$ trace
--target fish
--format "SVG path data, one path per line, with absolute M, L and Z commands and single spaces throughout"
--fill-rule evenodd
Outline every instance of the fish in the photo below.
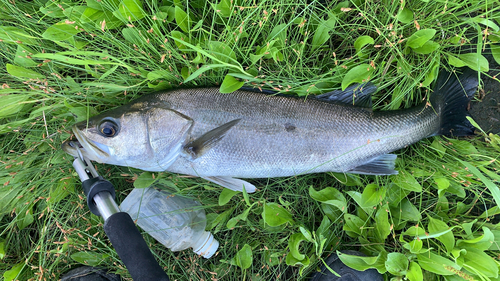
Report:
M 254 192 L 257 187 L 243 179 L 258 178 L 286 177 L 311 173 L 334 172 L 373 175 L 393 175 L 399 173 L 395 168 L 396 156 L 393 152 L 417 142 L 422 139 L 438 135 L 459 136 L 474 135 L 474 129 L 466 118 L 468 104 L 478 88 L 478 73 L 471 70 L 466 70 L 462 73 L 441 71 L 432 92 L 426 101 L 412 108 L 389 111 L 372 111 L 371 95 L 378 89 L 372 82 L 352 85 L 343 91 L 339 90 L 306 98 L 274 93 L 262 93 L 253 90 L 241 89 L 229 94 L 220 93 L 218 88 L 177 89 L 145 95 L 127 104 L 97 115 L 72 127 L 77 143 L 64 142 L 62 146 L 64 151 L 76 157 L 81 154 L 92 161 L 156 172 L 168 172 L 200 177 L 230 189 Z

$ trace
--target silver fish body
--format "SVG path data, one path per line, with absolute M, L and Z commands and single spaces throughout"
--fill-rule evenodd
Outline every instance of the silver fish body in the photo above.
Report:
M 327 102 L 314 98 L 304 99 L 240 90 L 230 94 L 222 94 L 215 88 L 181 89 L 144 96 L 129 104 L 91 118 L 74 126 L 73 130 L 88 158 L 100 162 L 137 168 L 150 171 L 165 171 L 202 177 L 232 189 L 238 189 L 238 185 L 253 186 L 237 178 L 256 178 L 281 177 L 328 171 L 379 175 L 398 173 L 394 169 L 395 155 L 387 154 L 430 136 L 442 134 L 466 135 L 472 133 L 470 126 L 465 119 L 467 103 L 474 93 L 478 83 L 473 74 L 465 73 L 459 79 L 449 75 L 444 78 L 440 77 L 429 103 L 405 110 L 373 112 L 370 108 L 359 107 L 339 102 Z M 62 145 L 68 153 L 76 155 L 75 149 Z

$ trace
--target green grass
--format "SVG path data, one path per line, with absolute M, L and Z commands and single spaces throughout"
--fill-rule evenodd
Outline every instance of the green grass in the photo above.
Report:
M 242 84 L 304 96 L 325 92 L 369 79 L 380 88 L 373 97 L 375 110 L 387 110 L 413 106 L 427 97 L 439 70 L 465 66 L 485 72 L 490 67 L 483 54 L 490 53 L 500 62 L 500 6 L 494 1 L 298 1 L 222 1 L 218 3 L 166 1 L 160 4 L 129 0 L 45 1 L 2 1 L 0 5 L 0 146 L 0 272 L 6 280 L 55 280 L 68 270 L 84 263 L 101 266 L 129 277 L 103 232 L 101 219 L 89 213 L 69 156 L 60 150 L 60 143 L 71 138 L 71 125 L 97 113 L 120 105 L 149 92 L 181 87 L 220 86 L 229 93 Z M 499 212 L 493 197 L 498 196 L 500 140 L 497 134 L 466 139 L 431 138 L 398 152 L 398 176 L 384 177 L 318 174 L 285 178 L 252 180 L 259 190 L 247 198 L 239 192 L 224 204 L 219 204 L 222 188 L 203 180 L 165 173 L 155 174 L 159 183 L 172 191 L 197 200 L 206 208 L 209 229 L 221 243 L 217 256 L 206 261 L 188 250 L 172 253 L 146 234 L 146 240 L 172 280 L 294 280 L 303 278 L 320 268 L 323 259 L 336 250 L 355 249 L 379 260 L 343 260 L 350 265 L 359 268 L 373 267 L 384 273 L 387 280 L 423 280 L 499 280 L 497 259 L 500 239 L 500 230 L 493 216 Z M 143 172 L 127 168 L 98 164 L 98 171 L 116 186 L 118 201 L 122 201 L 131 189 L 133 180 Z M 284 224 L 279 225 L 264 209 L 274 211 L 279 204 Z M 236 262 L 238 258 L 250 263 L 250 267 Z M 248 217 L 239 216 L 249 208 Z

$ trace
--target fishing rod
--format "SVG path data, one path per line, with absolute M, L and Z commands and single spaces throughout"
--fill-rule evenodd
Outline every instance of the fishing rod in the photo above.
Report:
M 87 203 L 88 207 L 92 213 L 98 216 L 102 216 L 104 220 L 104 230 L 120 258 L 123 262 L 131 275 L 134 281 L 144 281 L 148 280 L 168 281 L 169 279 L 154 257 L 141 234 L 129 214 L 125 212 L 121 212 L 115 200 L 115 190 L 113 185 L 98 174 L 94 167 L 91 164 L 90 160 L 85 157 L 80 150 L 78 144 L 70 142 L 70 146 L 75 147 L 78 153 L 73 162 L 73 165 L 82 183 L 83 191 L 87 198 Z

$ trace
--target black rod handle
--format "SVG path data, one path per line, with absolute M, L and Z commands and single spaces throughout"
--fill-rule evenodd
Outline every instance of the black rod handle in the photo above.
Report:
M 142 236 L 128 213 L 124 212 L 118 212 L 110 216 L 104 223 L 104 230 L 120 258 L 126 266 L 134 281 L 148 281 L 152 280 L 159 281 L 168 281 L 169 279 L 154 257 Z

